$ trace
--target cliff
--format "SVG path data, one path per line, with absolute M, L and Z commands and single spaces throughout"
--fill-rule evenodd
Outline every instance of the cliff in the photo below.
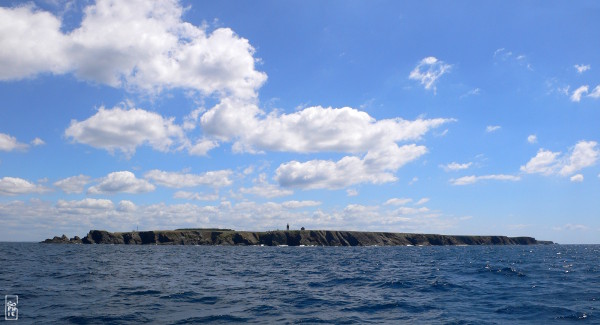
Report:
M 552 244 L 552 242 L 544 241 L 539 241 L 531 237 L 481 236 L 460 236 L 429 234 L 345 231 L 313 230 L 273 231 L 260 232 L 238 231 L 227 229 L 179 229 L 166 231 L 147 231 L 117 232 L 113 233 L 101 230 L 92 230 L 83 238 L 75 237 L 70 239 L 65 236 L 47 239 L 41 243 L 71 243 L 94 244 L 179 245 L 254 245 L 277 246 L 281 245 L 296 246 L 394 246 L 421 245 L 425 246 L 454 245 L 519 245 Z

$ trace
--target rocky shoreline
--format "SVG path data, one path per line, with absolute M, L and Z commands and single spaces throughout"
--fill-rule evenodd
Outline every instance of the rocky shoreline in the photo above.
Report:
M 115 244 L 138 245 L 242 245 L 289 246 L 429 246 L 454 245 L 523 245 L 554 244 L 549 241 L 539 241 L 531 237 L 483 236 L 462 236 L 427 234 L 347 231 L 315 230 L 267 231 L 263 232 L 239 231 L 228 229 L 179 229 L 173 230 L 118 232 L 113 233 L 101 230 L 91 230 L 83 239 L 76 236 L 70 239 L 64 235 L 45 240 L 41 243 L 64 244 Z

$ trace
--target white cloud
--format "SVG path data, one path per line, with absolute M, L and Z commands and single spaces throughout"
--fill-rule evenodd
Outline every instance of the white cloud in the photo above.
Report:
M 254 50 L 247 40 L 238 36 L 230 28 L 219 28 L 208 34 L 206 26 L 195 26 L 180 20 L 185 10 L 176 0 L 162 1 L 121 1 L 99 0 L 95 4 L 85 8 L 83 19 L 79 27 L 67 33 L 61 31 L 61 19 L 31 6 L 12 8 L 0 8 L 0 37 L 4 45 L 0 50 L 0 79 L 6 80 L 30 77 L 46 72 L 61 74 L 72 72 L 79 78 L 109 85 L 148 92 L 157 92 L 166 89 L 178 87 L 197 90 L 205 94 L 229 94 L 242 98 L 254 98 L 257 90 L 266 80 L 266 75 L 255 70 Z
M 420 61 L 418 65 L 413 69 L 409 75 L 409 79 L 419 81 L 427 90 L 433 88 L 435 93 L 436 89 L 435 84 L 438 79 L 444 74 L 449 72 L 452 66 L 434 57 L 426 57 Z
M 141 193 L 154 191 L 156 187 L 145 180 L 136 178 L 132 172 L 126 171 L 120 171 L 118 172 L 112 172 L 100 180 L 100 183 L 89 188 L 87 192 L 89 194 L 109 194 L 125 192 L 126 193 Z
M 123 200 L 119 202 L 117 209 L 117 211 L 124 212 L 132 212 L 136 210 L 137 208 L 137 206 L 132 202 L 128 200 Z
M 501 129 L 501 126 L 494 125 L 490 125 L 486 127 L 486 132 L 489 133 L 497 131 Z
M 537 143 L 538 139 L 537 141 L 537 136 L 534 134 L 530 135 L 527 138 L 528 143 L 533 144 Z
M 453 179 L 450 181 L 452 185 L 468 185 L 473 184 L 482 180 L 489 180 L 512 181 L 520 181 L 520 176 L 501 174 L 492 174 L 494 175 L 471 176 L 467 176 L 456 179 Z
M 336 162 L 328 160 L 313 160 L 306 162 L 293 161 L 282 164 L 277 168 L 275 178 L 281 186 L 309 189 L 337 189 L 361 183 L 368 183 L 379 184 L 398 180 L 393 173 L 403 165 L 418 158 L 427 152 L 426 147 L 413 144 L 400 147 L 395 145 L 375 151 L 369 151 L 362 159 L 354 156 L 346 156 Z
M 591 69 L 591 66 L 589 65 L 578 64 L 574 65 L 574 67 L 577 71 L 580 75 L 581 74 L 586 71 Z
M 557 231 L 561 231 L 565 230 L 570 231 L 586 231 L 590 229 L 589 227 L 584 225 L 578 224 L 572 224 L 568 223 L 570 224 L 566 224 L 562 227 L 553 227 L 553 230 Z
M 244 194 L 249 194 L 267 198 L 271 198 L 292 195 L 293 191 L 288 189 L 284 189 L 277 185 L 269 183 L 266 178 L 266 174 L 261 173 L 258 178 L 254 180 L 255 186 L 248 188 L 242 187 L 238 190 Z
M 321 202 L 317 201 L 308 200 L 304 201 L 300 201 L 292 200 L 293 201 L 288 201 L 281 203 L 281 207 L 288 209 L 296 209 L 308 207 L 313 207 L 321 205 Z
M 219 146 L 219 143 L 213 140 L 205 139 L 200 139 L 192 146 L 188 149 L 188 151 L 190 155 L 201 156 L 206 156 L 208 152 L 209 151 Z
M 303 226 L 309 229 L 326 229 L 411 232 L 427 233 L 445 231 L 462 221 L 457 217 L 446 217 L 438 211 L 432 211 L 426 207 L 409 207 L 350 205 L 340 208 L 322 208 L 317 201 L 288 201 L 281 203 L 266 202 L 262 203 L 247 201 L 236 203 L 222 201 L 215 205 L 177 204 L 170 205 L 163 203 L 136 206 L 132 201 L 122 201 L 116 204 L 104 199 L 86 199 L 78 201 L 60 201 L 55 204 L 38 200 L 4 202 L 0 202 L 0 214 L 3 224 L 0 228 L 0 237 L 17 240 L 9 234 L 20 234 L 20 239 L 35 240 L 60 233 L 83 235 L 91 229 L 105 229 L 111 231 L 124 231 L 135 228 L 138 224 L 141 229 L 169 229 L 195 227 L 213 227 L 260 230 L 283 229 L 288 222 L 295 230 Z
M 424 213 L 429 212 L 429 209 L 426 207 L 415 208 L 411 207 L 400 207 L 396 209 L 395 208 L 394 213 L 398 215 L 412 215 Z
M 65 131 L 65 135 L 74 141 L 112 152 L 119 150 L 130 157 L 139 145 L 147 144 L 159 151 L 168 151 L 174 143 L 184 143 L 185 136 L 181 127 L 173 123 L 173 118 L 164 118 L 158 114 L 140 109 L 125 109 L 118 107 L 107 109 L 101 107 L 95 115 L 81 122 L 72 120 L 70 125 Z
M 480 88 L 475 88 L 460 96 L 461 99 L 467 97 L 477 95 L 479 95 L 481 91 Z
M 151 170 L 144 175 L 144 178 L 151 180 L 160 185 L 172 188 L 194 187 L 201 186 L 222 187 L 231 185 L 233 181 L 229 178 L 232 174 L 232 170 L 226 170 L 210 171 L 200 174 L 194 174 L 175 172 L 169 172 L 157 170 Z
M 533 71 L 532 64 L 528 60 L 526 55 L 522 54 L 516 54 L 511 51 L 504 48 L 500 48 L 495 51 L 493 57 L 497 60 L 505 62 L 511 64 L 515 64 L 522 67 L 526 67 L 529 71 Z
M 513 55 L 512 54 L 512 52 L 506 52 L 506 49 L 504 48 L 499 48 L 495 50 L 493 56 L 495 58 L 500 55 L 507 56 Z
M 31 141 L 31 144 L 34 146 L 40 146 L 45 144 L 45 141 L 44 141 L 38 137 L 35 138 L 35 139 Z
M 0 151 L 7 151 L 9 152 L 15 150 L 22 150 L 26 149 L 29 145 L 22 143 L 18 142 L 16 138 L 7 134 L 1 133 L 0 134 Z
M 570 179 L 571 182 L 583 182 L 584 178 L 585 177 L 581 174 L 578 174 L 571 176 Z
M 398 118 L 392 119 L 376 120 L 365 112 L 348 107 L 338 108 L 309 107 L 297 112 L 286 114 L 271 113 L 266 114 L 254 104 L 227 98 L 204 114 L 200 122 L 204 132 L 223 141 L 235 141 L 234 148 L 239 151 L 255 152 L 263 150 L 306 153 L 317 152 L 347 152 L 354 153 L 365 152 L 374 147 L 385 146 L 395 142 L 419 139 L 431 129 L 455 120 L 442 118 L 432 119 L 420 119 L 409 121 Z
M 60 180 L 54 183 L 53 185 L 59 188 L 66 193 L 83 193 L 85 186 L 90 182 L 90 177 L 85 175 L 77 175 Z
M 558 152 L 554 152 L 547 150 L 539 149 L 538 153 L 525 165 L 520 167 L 520 170 L 526 173 L 539 173 L 547 175 L 553 174 L 559 168 L 557 158 L 562 153 Z
M 178 199 L 194 200 L 203 201 L 215 201 L 219 199 L 219 195 L 217 193 L 211 194 L 202 194 L 194 192 L 182 191 L 176 191 L 178 192 L 174 193 L 173 198 Z
M 594 89 L 588 96 L 593 98 L 595 99 L 600 98 L 600 85 L 599 85 L 594 88 Z
M 423 198 L 421 199 L 414 204 L 416 205 L 422 205 L 430 201 L 430 198 Z
M 66 73 L 70 67 L 68 55 L 68 48 L 69 42 L 66 36 L 60 32 L 61 22 L 58 18 L 47 12 L 40 11 L 29 5 L 12 8 L 0 7 L 0 38 L 2 42 L 0 49 L 0 80 L 20 79 L 30 77 L 43 72 L 47 72 L 59 74 Z
M 10 196 L 26 194 L 42 193 L 50 191 L 49 189 L 43 186 L 32 183 L 26 180 L 20 178 L 10 177 L 4 177 L 0 179 L 0 195 L 8 195 Z
M 339 188 L 364 182 L 379 183 L 392 181 L 396 179 L 390 172 L 394 172 L 404 164 L 417 158 L 427 151 L 424 146 L 406 145 L 401 147 L 395 142 L 417 140 L 431 129 L 455 120 L 451 119 L 418 119 L 410 122 L 399 118 L 377 121 L 366 113 L 349 107 L 339 108 L 310 107 L 290 114 L 280 114 L 276 112 L 266 114 L 254 104 L 226 98 L 203 115 L 200 120 L 204 133 L 223 141 L 234 141 L 233 150 L 241 152 L 261 152 L 265 150 L 302 153 L 323 152 L 344 152 L 365 155 L 357 156 L 347 156 L 338 161 L 314 160 L 302 163 L 294 161 L 282 164 L 278 169 L 276 178 L 280 185 L 307 188 Z
M 70 201 L 60 200 L 56 203 L 56 207 L 58 211 L 62 213 L 73 214 L 88 214 L 90 210 L 96 211 L 113 209 L 114 205 L 112 201 L 105 199 L 99 199 L 87 198 L 82 200 L 76 201 Z
M 538 152 L 526 165 L 521 166 L 520 170 L 527 173 L 538 173 L 546 175 L 558 174 L 562 176 L 566 176 L 571 175 L 584 168 L 592 166 L 596 163 L 600 155 L 600 151 L 597 147 L 597 142 L 593 141 L 579 141 L 570 151 L 569 153 L 561 156 L 561 152 L 552 152 L 541 148 Z
M 559 173 L 560 175 L 564 176 L 572 174 L 586 167 L 594 165 L 600 155 L 600 151 L 596 148 L 598 143 L 594 141 L 579 141 L 575 146 L 572 151 L 567 163 L 562 167 Z
M 574 91 L 573 92 L 570 98 L 572 102 L 580 102 L 582 95 L 583 95 L 588 92 L 589 89 L 588 85 L 583 85 L 585 86 L 581 86 Z
M 468 169 L 472 164 L 472 162 L 464 163 L 461 164 L 456 162 L 453 162 L 446 165 L 440 165 L 440 167 L 444 169 L 446 171 L 456 171 Z
M 405 205 L 413 201 L 409 198 L 393 198 L 388 200 L 383 204 L 386 205 L 391 205 L 398 206 Z
M 352 197 L 352 196 L 356 196 L 360 193 L 355 189 L 347 189 L 346 192 L 347 196 Z

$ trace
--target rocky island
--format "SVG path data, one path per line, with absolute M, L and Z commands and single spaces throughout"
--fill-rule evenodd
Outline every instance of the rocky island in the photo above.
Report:
M 242 245 L 289 246 L 408 246 L 473 245 L 522 245 L 553 244 L 549 241 L 539 241 L 531 237 L 483 236 L 423 234 L 379 232 L 345 231 L 317 230 L 284 230 L 257 232 L 249 231 L 237 231 L 229 229 L 186 229 L 147 231 L 111 232 L 100 230 L 91 230 L 83 239 L 76 236 L 70 239 L 65 235 L 46 240 L 41 243 L 74 244 L 118 244 L 141 245 Z

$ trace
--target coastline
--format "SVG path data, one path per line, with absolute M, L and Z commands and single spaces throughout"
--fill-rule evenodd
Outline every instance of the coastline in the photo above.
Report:
M 532 237 L 484 236 L 401 233 L 324 230 L 281 230 L 257 232 L 253 231 L 239 231 L 228 229 L 199 229 L 158 230 L 122 232 L 110 232 L 102 230 L 92 230 L 83 238 L 76 236 L 70 239 L 64 235 L 45 240 L 40 243 L 55 244 L 114 244 L 137 245 L 246 245 L 273 246 L 442 246 L 449 245 L 453 246 L 466 245 L 525 245 L 554 244 L 550 241 L 539 241 Z

